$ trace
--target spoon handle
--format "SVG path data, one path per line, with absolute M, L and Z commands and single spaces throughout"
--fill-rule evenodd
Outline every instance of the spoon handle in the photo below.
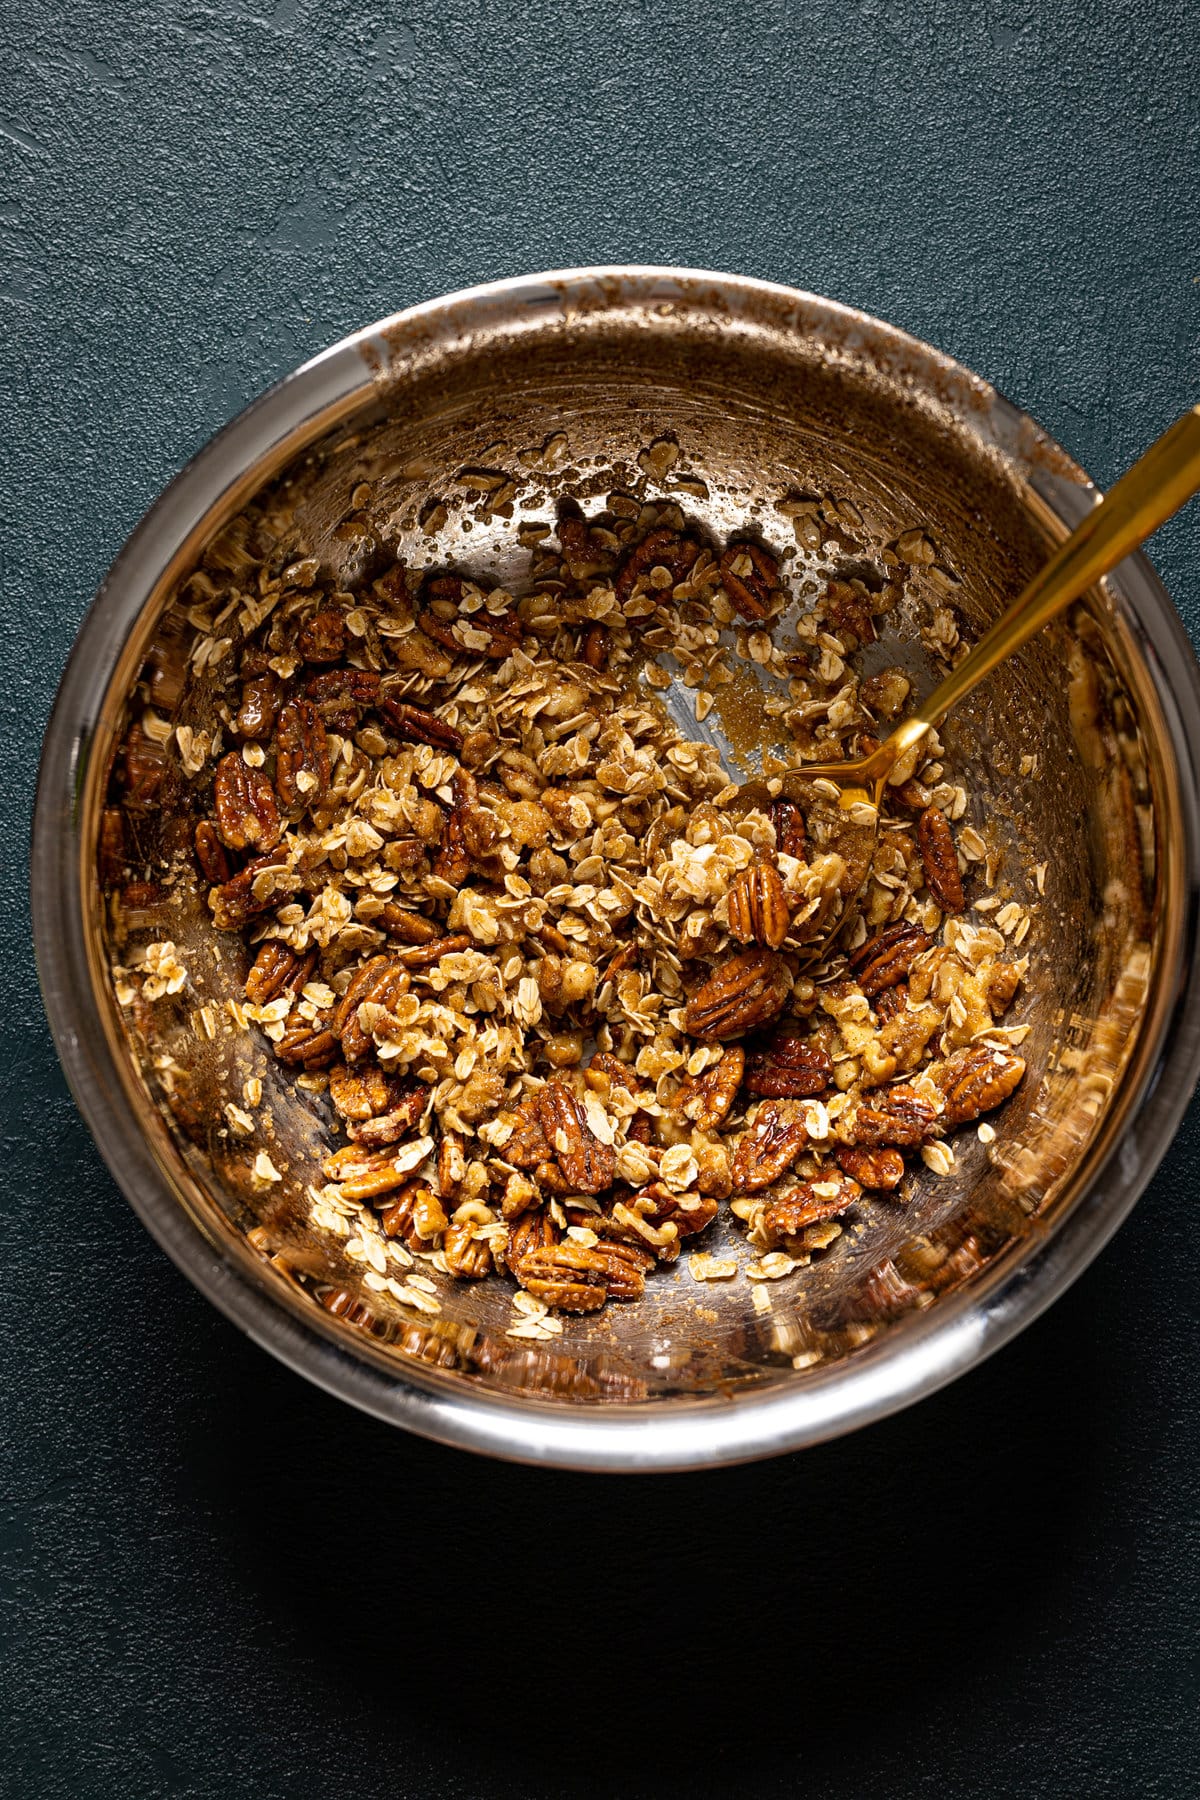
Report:
M 1106 494 L 971 651 L 869 759 L 871 774 L 881 777 L 991 671 L 1021 647 L 1049 621 L 1134 550 L 1200 489 L 1200 408 L 1194 406 L 1162 434 Z

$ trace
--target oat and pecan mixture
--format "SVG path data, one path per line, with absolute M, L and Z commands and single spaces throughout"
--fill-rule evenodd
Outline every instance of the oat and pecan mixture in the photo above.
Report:
M 561 1327 L 550 1309 L 583 1314 L 641 1295 L 653 1270 L 687 1251 L 697 1280 L 783 1275 L 832 1241 L 868 1195 L 902 1203 L 910 1163 L 949 1172 L 952 1133 L 999 1105 L 1021 1081 L 1020 1032 L 999 1024 L 1021 981 L 1027 915 L 990 894 L 987 846 L 961 819 L 967 795 L 946 779 L 936 738 L 889 792 L 873 866 L 845 946 L 814 967 L 799 939 L 842 873 L 838 857 L 811 851 L 800 806 L 780 798 L 746 811 L 712 744 L 688 741 L 656 700 L 674 658 L 702 720 L 743 659 L 779 679 L 769 710 L 789 762 L 849 754 L 903 710 L 910 683 L 896 667 L 860 680 L 851 665 L 900 591 L 834 579 L 798 619 L 776 556 L 756 541 L 713 544 L 676 509 L 617 498 L 592 520 L 568 505 L 552 525 L 522 532 L 530 572 L 519 601 L 477 570 L 392 568 L 353 595 L 322 588 L 315 560 L 264 579 L 257 627 L 234 656 L 212 771 L 212 803 L 194 838 L 216 930 L 243 934 L 251 950 L 243 1012 L 308 1091 L 326 1096 L 338 1134 L 310 1187 L 314 1217 L 403 1302 L 436 1311 L 431 1268 L 466 1281 L 499 1276 L 515 1284 L 514 1333 L 538 1337 Z M 751 1261 L 706 1253 L 703 1234 L 725 1207 L 743 1226 Z M 939 645 L 954 654 L 953 620 Z

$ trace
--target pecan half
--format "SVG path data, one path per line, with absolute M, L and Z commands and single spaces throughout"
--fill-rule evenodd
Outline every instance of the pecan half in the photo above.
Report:
M 839 1126 L 842 1141 L 852 1147 L 890 1146 L 915 1148 L 929 1141 L 936 1133 L 940 1116 L 934 1105 L 910 1086 L 901 1084 L 861 1100 L 847 1122 Z
M 835 1159 L 840 1169 L 865 1189 L 890 1191 L 898 1187 L 904 1177 L 905 1165 L 900 1151 L 894 1148 L 866 1148 L 839 1146 L 835 1151 Z
M 782 880 L 772 861 L 759 857 L 738 875 L 728 895 L 729 933 L 742 944 L 756 943 L 765 948 L 778 949 L 786 937 L 790 922 L 790 912 Z
M 359 1025 L 358 1008 L 366 1002 L 389 1009 L 410 988 L 409 974 L 395 958 L 384 955 L 372 958 L 358 970 L 337 1006 L 333 1016 L 333 1032 L 340 1042 L 346 1061 L 351 1063 L 359 1061 L 373 1049 L 373 1038 Z
M 731 1039 L 770 1022 L 781 1011 L 791 989 L 791 977 L 785 961 L 771 950 L 755 949 L 733 955 L 715 969 L 709 979 L 689 1001 L 685 1011 L 685 1029 L 694 1036 L 719 1040 Z
M 461 750 L 463 742 L 462 734 L 434 713 L 403 701 L 386 698 L 382 701 L 381 709 L 398 736 L 405 741 L 424 743 L 456 754 Z
M 811 1038 L 793 1034 L 779 1033 L 764 1046 L 748 1054 L 744 1075 L 744 1085 L 749 1093 L 770 1098 L 792 1098 L 811 1097 L 821 1093 L 827 1088 L 833 1076 L 833 1064 L 828 1052 Z
M 700 553 L 700 543 L 668 527 L 659 527 L 649 533 L 645 539 L 624 556 L 614 582 L 615 597 L 622 605 L 629 599 L 639 578 L 656 567 L 664 567 L 671 575 L 671 586 L 687 578 Z
M 300 631 L 297 640 L 297 652 L 306 663 L 326 664 L 338 661 L 344 655 L 346 632 L 345 618 L 341 612 L 331 609 L 323 609 L 315 614 Z
M 804 815 L 797 802 L 784 798 L 778 798 L 770 803 L 769 814 L 775 830 L 775 846 L 777 852 L 791 856 L 799 860 L 804 860 L 806 855 L 807 833 Z
M 210 892 L 209 905 L 217 928 L 223 930 L 240 930 L 253 918 L 274 907 L 279 901 L 279 889 L 270 874 L 282 875 L 288 867 L 284 858 L 269 853 L 251 861 L 235 876 Z
M 646 1270 L 653 1266 L 653 1258 L 633 1246 L 608 1241 L 587 1247 L 565 1242 L 543 1249 L 532 1249 L 522 1256 L 515 1270 L 520 1284 L 545 1302 L 566 1311 L 597 1311 L 607 1299 L 635 1299 L 644 1292 Z
M 224 845 L 236 851 L 254 850 L 269 851 L 277 845 L 283 832 L 274 789 L 264 770 L 249 767 L 238 752 L 230 752 L 218 763 L 214 785 L 214 800 L 218 826 Z
M 372 922 L 392 938 L 408 945 L 418 945 L 431 943 L 443 936 L 443 927 L 420 914 L 412 912 L 394 902 L 388 902 Z
M 244 989 L 246 999 L 256 1006 L 263 1006 L 286 991 L 296 996 L 311 978 L 316 966 L 318 952 L 314 949 L 302 955 L 276 939 L 268 939 L 261 946 L 245 980 Z
M 764 1207 L 758 1226 L 765 1235 L 775 1238 L 794 1236 L 809 1226 L 843 1213 L 860 1198 L 862 1189 L 857 1181 L 830 1173 L 801 1183 L 797 1187 Z
M 220 885 L 230 880 L 230 865 L 216 825 L 210 820 L 201 820 L 196 824 L 194 840 L 196 859 L 202 874 L 211 884 Z
M 552 1081 L 538 1095 L 538 1115 L 543 1133 L 571 1190 L 579 1193 L 596 1194 L 611 1186 L 615 1175 L 615 1151 L 612 1145 L 602 1144 L 590 1129 L 585 1108 L 573 1091 L 562 1082 Z
M 748 540 L 729 544 L 720 558 L 720 572 L 726 593 L 736 610 L 749 619 L 760 620 L 768 616 L 771 595 L 777 584 L 778 566 L 776 559 L 757 543 Z
M 388 1109 L 364 1120 L 347 1122 L 346 1131 L 352 1142 L 370 1149 L 378 1149 L 395 1144 L 409 1135 L 424 1114 L 432 1091 L 424 1082 L 411 1078 L 391 1078 Z
M 671 1109 L 678 1117 L 687 1119 L 705 1130 L 715 1129 L 726 1118 L 732 1107 L 742 1081 L 747 1055 L 742 1047 L 734 1046 L 725 1051 L 718 1062 L 698 1075 L 685 1080 L 671 1101 Z
M 918 842 L 928 890 L 935 901 L 945 912 L 958 913 L 964 911 L 965 903 L 962 879 L 950 826 L 941 811 L 935 807 L 927 807 L 920 815 L 918 826 Z
M 502 660 L 520 645 L 522 634 L 521 622 L 514 609 L 492 612 L 484 606 L 469 614 L 460 611 L 463 582 L 457 575 L 428 578 L 422 589 L 422 605 L 415 620 L 422 632 L 455 654 Z
M 285 807 L 316 805 L 324 796 L 329 786 L 330 765 L 327 735 L 321 718 L 313 704 L 306 700 L 292 700 L 281 709 L 276 730 L 276 788 Z
M 766 1187 L 779 1178 L 809 1142 L 807 1128 L 803 1119 L 784 1112 L 778 1101 L 770 1100 L 761 1105 L 754 1121 L 738 1144 L 730 1169 L 732 1192 L 747 1193 Z
M 454 1278 L 472 1280 L 481 1279 L 491 1271 L 492 1257 L 489 1242 L 474 1237 L 475 1225 L 465 1224 L 460 1226 L 451 1225 L 445 1230 L 441 1248 L 447 1268 Z
M 345 735 L 358 729 L 364 711 L 378 704 L 381 677 L 373 671 L 350 668 L 316 671 L 309 675 L 305 684 L 305 697 L 315 706 L 324 724 Z
M 536 1250 L 542 1250 L 557 1244 L 560 1236 L 559 1229 L 545 1210 L 526 1210 L 510 1222 L 504 1260 L 514 1273 L 525 1256 Z
M 279 1060 L 289 1066 L 298 1066 L 307 1071 L 327 1068 L 337 1057 L 337 1045 L 330 1027 L 330 1014 L 319 1013 L 314 1020 L 299 1018 L 287 1021 L 283 1038 L 274 1044 L 274 1053 Z
M 944 1123 L 948 1126 L 956 1126 L 975 1119 L 998 1106 L 1011 1095 L 1022 1079 L 1026 1068 L 1025 1060 L 1015 1054 L 982 1045 L 972 1045 L 957 1053 L 939 1070 L 932 1071 L 933 1078 L 945 1097 Z
M 282 698 L 279 678 L 272 670 L 244 681 L 234 727 L 237 735 L 248 742 L 268 739 L 274 729 Z
M 907 977 L 916 958 L 930 947 L 933 940 L 918 926 L 910 922 L 899 922 L 888 927 L 868 940 L 849 958 L 859 986 L 869 998 L 886 988 L 895 986 Z

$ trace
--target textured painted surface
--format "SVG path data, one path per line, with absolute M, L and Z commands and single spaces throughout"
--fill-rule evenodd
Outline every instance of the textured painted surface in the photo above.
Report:
M 1195 16 L 1189 0 L 859 2 L 483 4 L 160 0 L 103 9 L 9 0 L 0 27 L 0 298 L 7 393 L 0 528 L 5 615 L 0 820 L 8 846 L 0 985 L 7 1063 L 3 1180 L 0 1787 L 5 1796 L 382 1796 L 541 1800 L 566 1794 L 1176 1796 L 1197 1786 L 1199 1324 L 1195 1300 L 1200 1117 L 1195 1111 L 1134 1218 L 1074 1291 L 998 1360 L 911 1413 L 849 1441 L 758 1469 L 634 1484 L 495 1467 L 389 1433 L 312 1391 L 240 1339 L 160 1257 L 106 1177 L 65 1092 L 32 987 L 20 866 L 40 730 L 64 656 L 98 578 L 142 510 L 181 461 L 261 386 L 347 329 L 454 286 L 539 267 L 640 258 L 746 271 L 823 291 L 915 330 L 993 378 L 1106 481 L 1200 390 L 1200 231 Z M 1200 514 L 1161 533 L 1155 559 L 1200 639 Z

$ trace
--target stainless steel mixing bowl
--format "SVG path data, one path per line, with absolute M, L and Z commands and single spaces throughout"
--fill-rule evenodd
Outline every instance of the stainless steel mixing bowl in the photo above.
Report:
M 127 717 L 147 704 L 191 725 L 210 717 L 211 677 L 187 669 L 189 603 L 233 584 L 252 550 L 280 562 L 311 553 L 351 584 L 384 545 L 418 564 L 435 556 L 426 525 L 445 508 L 436 554 L 521 578 L 508 550 L 522 518 L 551 519 L 559 495 L 673 494 L 716 534 L 752 522 L 768 541 L 871 573 L 905 532 L 923 535 L 890 652 L 929 679 L 920 626 L 949 605 L 967 636 L 989 622 L 1096 497 L 1085 476 L 1058 447 L 980 379 L 905 334 L 828 301 L 741 278 L 665 269 L 614 267 L 502 282 L 410 310 L 344 341 L 279 384 L 220 433 L 165 491 L 117 559 L 77 640 L 46 738 L 35 824 L 33 891 L 38 955 L 49 1015 L 70 1083 L 108 1165 L 148 1228 L 191 1280 L 259 1343 L 319 1384 L 385 1419 L 442 1440 L 503 1456 L 595 1469 L 668 1469 L 726 1463 L 796 1448 L 876 1418 L 937 1387 L 999 1346 L 1067 1285 L 1114 1231 L 1153 1172 L 1190 1097 L 1200 1063 L 1196 970 L 1198 670 L 1182 626 L 1148 563 L 1139 556 L 986 684 L 943 734 L 971 789 L 971 814 L 1007 844 L 1006 878 L 1028 899 L 1045 864 L 1024 1001 L 1029 1072 L 989 1148 L 971 1137 L 951 1178 L 923 1181 L 907 1208 L 884 1207 L 754 1310 L 746 1281 L 700 1288 L 683 1274 L 657 1276 L 639 1308 L 571 1322 L 553 1345 L 513 1341 L 502 1283 L 447 1285 L 438 1317 L 418 1317 L 362 1285 L 363 1268 L 305 1222 L 304 1192 L 324 1131 L 320 1100 L 297 1092 L 254 1037 L 204 1028 L 204 1009 L 241 992 L 242 948 L 218 945 L 195 890 L 105 897 L 95 875 L 100 808 Z M 151 936 L 180 944 L 193 980 L 181 994 L 125 1010 L 115 1002 L 109 961 Z M 263 1191 L 220 1109 L 255 1071 L 275 1113 L 274 1157 L 287 1178 Z M 180 778 L 135 820 L 139 858 L 153 877 L 188 838 L 193 794 Z M 671 469 L 644 453 L 666 435 L 680 447 Z M 345 1290 L 338 1317 L 319 1301 Z

